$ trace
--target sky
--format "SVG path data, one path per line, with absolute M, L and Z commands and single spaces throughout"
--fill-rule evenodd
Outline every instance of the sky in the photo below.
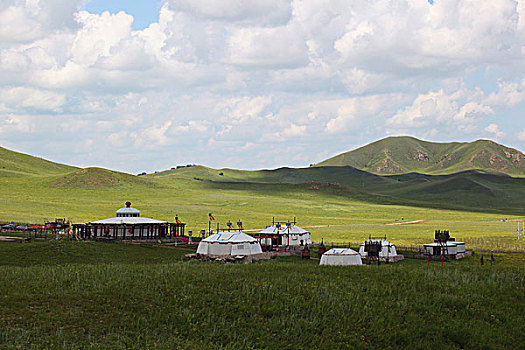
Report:
M 66 164 L 85 167 L 94 166 L 133 173 L 158 171 L 185 164 L 200 164 L 216 168 L 259 169 L 286 166 L 303 167 L 388 136 L 407 135 L 430 141 L 443 142 L 488 139 L 525 151 L 525 4 L 514 0 L 249 0 L 0 0 L 0 146 Z

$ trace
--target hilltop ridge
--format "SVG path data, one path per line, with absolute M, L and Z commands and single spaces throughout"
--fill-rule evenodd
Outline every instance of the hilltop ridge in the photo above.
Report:
M 489 172 L 501 173 L 513 176 L 525 176 L 525 155 L 518 150 L 504 146 L 490 140 L 479 140 L 472 142 L 461 142 L 439 143 L 424 141 L 411 137 L 403 136 L 385 138 L 354 150 L 343 153 L 316 164 L 313 166 L 351 166 L 374 174 L 385 175 L 407 174 L 414 172 L 425 174 L 442 175 L 456 173 L 471 170 L 478 170 Z

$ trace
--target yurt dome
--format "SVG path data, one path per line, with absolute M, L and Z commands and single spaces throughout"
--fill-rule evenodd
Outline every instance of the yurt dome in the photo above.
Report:
M 259 242 L 254 238 L 242 232 L 221 232 L 212 235 L 202 240 L 199 244 L 196 253 L 201 255 L 214 256 L 243 256 L 248 255 L 261 254 L 262 250 Z
M 131 207 L 131 202 L 127 201 L 129 202 L 126 202 L 126 206 L 125 208 L 121 208 L 116 211 L 116 216 L 119 217 L 139 217 L 140 215 L 140 210 Z
M 326 252 L 322 255 L 320 261 L 320 265 L 362 265 L 362 260 L 360 255 L 355 251 L 349 248 L 332 248 Z
M 381 250 L 379 254 L 380 259 L 381 258 L 393 258 L 398 255 L 397 254 L 396 250 L 395 245 L 390 242 L 386 240 L 381 240 Z M 365 243 L 361 244 L 359 249 L 359 253 L 362 257 L 366 257 L 369 255 L 368 254 L 365 250 Z

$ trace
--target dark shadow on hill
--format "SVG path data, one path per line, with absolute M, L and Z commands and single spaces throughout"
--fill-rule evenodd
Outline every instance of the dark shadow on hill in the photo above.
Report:
M 325 196 L 340 196 L 354 200 L 383 205 L 401 205 L 456 210 L 515 214 L 522 213 L 525 208 L 522 198 L 525 194 L 525 179 L 503 175 L 489 174 L 477 171 L 468 171 L 447 175 L 429 175 L 414 173 L 391 176 L 380 176 L 367 173 L 351 167 L 334 171 L 336 167 L 319 167 L 311 169 L 297 169 L 283 168 L 271 171 L 265 171 L 266 175 L 255 181 L 215 181 L 201 180 L 204 186 L 214 190 L 225 189 L 286 196 L 321 194 Z

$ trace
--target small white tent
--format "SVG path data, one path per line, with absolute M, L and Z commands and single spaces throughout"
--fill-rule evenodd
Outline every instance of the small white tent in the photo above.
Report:
M 254 238 L 242 232 L 220 232 L 212 235 L 202 240 L 199 244 L 196 253 L 201 255 L 214 256 L 243 256 L 263 253 L 261 247 L 258 241 Z
M 332 248 L 326 252 L 322 255 L 320 261 L 320 265 L 362 265 L 362 260 L 360 255 L 355 251 L 349 248 Z
M 379 254 L 379 258 L 385 258 L 383 259 L 390 258 L 394 259 L 397 255 L 396 249 L 394 245 L 390 242 L 386 240 L 381 240 L 381 250 Z M 364 243 L 360 245 L 359 253 L 362 257 L 366 257 L 369 255 L 368 254 L 365 250 L 365 245 Z

